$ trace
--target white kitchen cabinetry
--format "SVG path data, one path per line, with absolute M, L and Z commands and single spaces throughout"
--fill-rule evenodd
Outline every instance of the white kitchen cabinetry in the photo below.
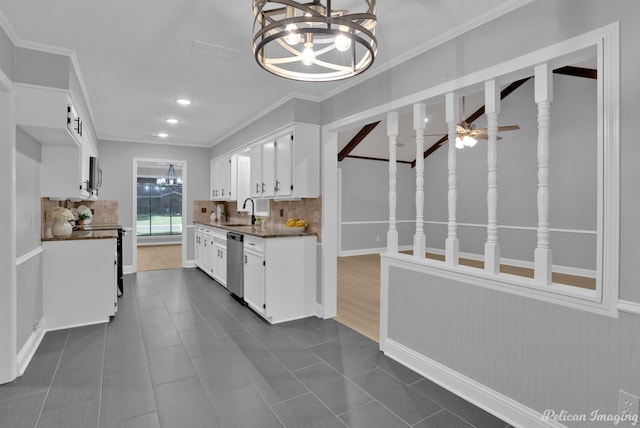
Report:
M 17 85 L 17 125 L 41 143 L 42 173 L 42 196 L 47 196 L 53 199 L 76 199 L 80 200 L 95 199 L 96 195 L 88 191 L 89 169 L 89 156 L 96 154 L 95 146 L 89 137 L 82 118 L 75 111 L 69 91 L 53 88 Z
M 213 234 L 214 252 L 214 263 L 213 276 L 220 284 L 226 287 L 227 277 L 227 262 L 226 231 L 214 228 Z
M 226 274 L 227 270 L 226 261 L 226 231 L 218 228 L 203 226 L 197 226 L 195 233 L 194 253 L 196 266 L 208 275 L 226 287 Z
M 316 266 L 316 236 L 259 238 L 249 235 L 245 235 L 244 248 L 245 259 L 244 270 L 244 299 L 250 307 L 272 324 L 308 317 L 315 314 Z
M 225 156 L 215 159 L 210 162 L 211 174 L 211 200 L 236 200 L 237 186 L 237 158 L 236 154 L 231 156 Z
M 48 331 L 106 322 L 117 312 L 117 269 L 116 238 L 112 239 L 87 239 L 43 242 L 44 253 L 43 258 L 43 309 L 45 326 Z
M 320 181 L 319 169 L 320 158 L 319 127 L 314 125 L 297 124 L 260 141 L 250 147 L 249 154 L 251 161 L 250 169 L 251 189 L 251 196 L 259 198 L 273 198 L 278 199 L 301 198 L 305 197 L 309 198 L 318 197 Z
M 244 300 L 251 308 L 262 316 L 266 318 L 265 287 L 265 264 L 263 251 L 264 247 L 264 240 L 257 238 L 250 237 L 245 235 L 244 248 Z

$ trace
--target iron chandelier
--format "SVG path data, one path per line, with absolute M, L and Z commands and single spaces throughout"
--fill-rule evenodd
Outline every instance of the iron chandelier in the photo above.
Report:
M 258 64 L 266 70 L 281 77 L 302 81 L 335 81 L 358 75 L 371 66 L 377 53 L 377 41 L 375 36 L 376 16 L 376 0 L 316 0 L 306 3 L 301 3 L 291 0 L 253 0 L 254 24 L 253 51 Z M 343 9 L 333 8 L 339 4 Z M 356 11 L 357 6 L 364 10 Z

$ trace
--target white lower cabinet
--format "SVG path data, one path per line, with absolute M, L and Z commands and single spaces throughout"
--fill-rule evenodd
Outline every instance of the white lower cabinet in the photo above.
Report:
M 217 228 L 204 226 L 199 226 L 195 229 L 194 252 L 196 266 L 222 285 L 226 287 L 226 273 L 227 269 L 226 262 L 226 231 Z
M 48 331 L 106 322 L 117 312 L 117 267 L 116 238 L 112 239 L 87 239 L 43 242 L 44 253 L 43 258 L 43 310 L 45 326 Z
M 244 267 L 244 299 L 249 306 L 268 321 L 273 324 L 307 317 L 315 314 L 316 270 L 316 236 L 288 237 L 260 238 L 245 234 L 244 247 L 245 262 Z

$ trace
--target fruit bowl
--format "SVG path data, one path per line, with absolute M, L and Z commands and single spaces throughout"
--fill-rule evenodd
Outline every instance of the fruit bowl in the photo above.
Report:
M 303 226 L 295 227 L 286 227 L 285 225 L 284 229 L 285 231 L 290 232 L 301 232 L 305 230 L 307 228 Z

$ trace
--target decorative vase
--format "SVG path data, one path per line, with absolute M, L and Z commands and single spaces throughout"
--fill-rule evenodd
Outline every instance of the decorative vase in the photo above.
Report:
M 70 236 L 72 232 L 72 228 L 71 224 L 67 221 L 63 220 L 55 220 L 51 229 L 54 236 L 59 237 L 63 237 Z

